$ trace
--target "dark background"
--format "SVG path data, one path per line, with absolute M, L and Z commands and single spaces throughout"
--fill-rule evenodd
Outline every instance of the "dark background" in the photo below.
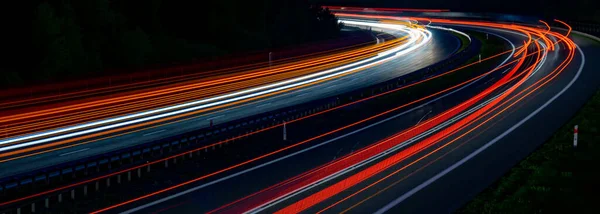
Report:
M 99 75 L 108 70 L 115 68 L 134 69 L 177 62 L 192 62 L 196 59 L 254 50 L 261 50 L 329 39 L 337 37 L 339 28 L 331 14 L 316 9 L 318 5 L 333 5 L 375 7 L 418 8 L 438 8 L 469 12 L 492 12 L 531 15 L 546 19 L 558 18 L 568 21 L 600 21 L 599 4 L 592 0 L 557 1 L 527 0 L 482 1 L 470 0 L 420 0 L 416 1 L 398 0 L 259 0 L 255 1 L 229 0 L 208 1 L 200 0 L 38 0 L 25 2 L 17 7 L 5 6 L 1 10 L 2 30 L 0 46 L 4 56 L 0 58 L 0 88 L 56 81 L 60 79 Z
M 559 18 L 567 20 L 588 21 L 600 21 L 600 2 L 596 0 L 325 0 L 320 2 L 326 5 L 356 6 L 369 7 L 386 7 L 409 8 L 444 9 L 448 9 L 459 12 L 491 12 L 538 16 L 544 18 Z
M 23 7 L 25 12 L 17 14 L 6 21 L 15 28 L 2 33 L 9 38 L 1 40 L 3 51 L 10 54 L 2 58 L 0 82 L 3 86 L 25 86 L 29 84 L 50 82 L 72 78 L 95 76 L 117 69 L 121 72 L 135 71 L 154 66 L 167 66 L 173 63 L 183 63 L 223 55 L 282 47 L 335 38 L 339 35 L 340 25 L 331 13 L 305 0 L 295 1 L 262 0 L 254 1 L 227 0 L 209 1 L 184 0 L 37 0 Z

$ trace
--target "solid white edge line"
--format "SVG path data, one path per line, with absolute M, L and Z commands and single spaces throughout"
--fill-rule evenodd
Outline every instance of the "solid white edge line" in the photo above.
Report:
M 429 185 L 450 172 L 463 164 L 486 149 L 491 146 L 504 137 L 509 134 L 513 131 L 538 113 L 545 108 L 572 86 L 573 83 L 577 80 L 581 73 L 584 67 L 585 63 L 585 55 L 581 49 L 576 43 L 576 46 L 582 56 L 582 61 L 579 69 L 575 77 L 570 81 L 568 85 L 555 95 L 549 100 L 537 109 L 526 117 L 501 134 L 475 151 L 454 164 L 407 192 L 389 203 L 375 212 L 375 214 L 380 214 L 384 213 L 408 198 Z
M 412 51 L 426 44 L 431 39 L 431 35 L 428 31 L 428 38 L 423 31 L 419 31 L 422 35 L 426 36 L 426 40 L 411 47 L 409 43 L 401 45 L 385 52 L 385 54 L 380 53 L 375 57 L 317 73 L 300 77 L 294 79 L 276 83 L 268 86 L 262 86 L 246 90 L 245 91 L 254 91 L 262 89 L 266 89 L 272 86 L 277 86 L 284 85 L 280 87 L 243 96 L 217 102 L 161 114 L 132 120 L 81 131 L 23 143 L 4 147 L 0 147 L 0 152 L 39 144 L 68 138 L 111 129 L 119 127 L 143 122 L 192 111 L 222 104 L 253 97 L 292 87 L 309 83 L 361 69 L 368 66 L 388 61 L 394 58 Z M 116 117 L 102 121 L 92 122 L 92 123 L 65 128 L 36 134 L 19 137 L 0 140 L 0 145 L 28 139 L 40 137 L 46 135 L 55 134 L 59 132 L 64 132 L 88 126 L 97 125 L 97 123 L 104 123 L 113 120 L 117 120 Z M 207 98 L 209 99 L 196 101 L 175 106 L 172 106 L 157 110 L 152 110 L 132 115 L 123 116 L 122 118 L 129 118 L 138 115 L 148 114 L 152 112 L 161 111 L 174 108 L 179 108 L 176 106 L 185 106 L 203 102 L 208 100 L 212 100 L 217 98 Z M 394 27 L 390 25 L 385 26 L 392 30 L 403 30 L 412 35 L 412 38 L 416 38 L 415 33 L 409 30 Z M 398 52 L 394 55 L 375 62 L 370 62 L 393 53 Z M 244 91 L 223 95 L 223 97 L 238 95 Z M 285 85 L 296 80 L 300 81 L 305 80 L 305 81 L 289 85 Z M 333 73 L 313 79 L 308 79 L 328 73 Z M 359 65 L 363 63 L 369 63 L 365 65 Z M 344 71 L 339 70 L 350 68 Z M 369 25 L 367 22 L 363 24 Z M 337 74 L 333 72 L 339 71 Z

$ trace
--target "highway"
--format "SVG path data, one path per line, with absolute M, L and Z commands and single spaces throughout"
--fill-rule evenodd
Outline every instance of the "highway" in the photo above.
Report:
M 437 74 L 379 95 L 373 94 L 348 104 L 317 114 L 316 119 L 294 119 L 288 127 L 289 137 L 296 143 L 230 166 L 224 162 L 223 168 L 188 181 L 178 181 L 167 188 L 150 191 L 92 212 L 129 213 L 299 213 L 396 213 L 400 212 L 445 213 L 456 210 L 542 143 L 577 111 L 598 87 L 597 62 L 588 59 L 598 56 L 600 39 L 570 30 L 568 25 L 556 19 L 564 28 L 552 28 L 542 21 L 534 26 L 475 21 L 346 13 L 342 9 L 337 14 L 346 24 L 373 28 L 397 38 L 413 38 L 407 41 L 399 39 L 384 48 L 374 50 L 376 54 L 345 60 L 338 64 L 314 68 L 309 72 L 235 89 L 213 97 L 192 101 L 192 114 L 182 111 L 172 119 L 162 121 L 160 109 L 148 114 L 159 125 L 147 124 L 143 117 L 126 115 L 95 121 L 88 127 L 67 126 L 47 132 L 38 132 L 1 139 L 2 151 L 7 151 L 0 165 L 0 177 L 6 177 L 50 166 L 183 134 L 188 132 L 266 112 L 343 94 L 398 78 L 447 59 L 456 54 L 461 45 L 459 34 L 482 33 L 503 44 L 502 50 L 466 65 Z M 418 91 L 418 99 L 408 94 L 401 96 L 393 94 L 471 67 L 478 71 L 446 88 Z M 320 114 L 326 120 L 339 120 L 343 123 L 325 129 L 317 128 Z M 358 112 L 344 120 L 331 117 L 344 115 L 336 111 Z M 379 96 L 400 98 L 395 103 L 375 98 Z M 365 104 L 355 104 L 373 102 L 376 107 L 364 111 Z M 172 114 L 188 107 L 177 107 L 163 114 Z M 120 120 L 133 122 L 122 127 L 133 127 L 120 130 Z M 70 141 L 63 145 L 43 147 L 63 140 Z M 272 135 L 281 131 L 265 129 L 265 133 Z M 203 108 L 211 109 L 207 111 L 194 111 Z M 105 125 L 110 132 L 102 132 Z
M 202 212 L 214 211 L 218 213 L 235 213 L 241 211 L 235 207 L 227 207 L 222 210 L 215 210 L 228 201 L 233 201 L 287 179 L 292 175 L 300 174 L 313 168 L 322 165 L 366 146 L 376 141 L 384 139 L 400 130 L 411 127 L 421 120 L 434 116 L 436 112 L 441 112 L 451 107 L 470 96 L 479 88 L 479 84 L 485 83 L 488 79 L 480 79 L 475 83 L 427 101 L 417 106 L 412 106 L 408 109 L 387 116 L 369 126 L 350 130 L 338 137 L 317 142 L 320 146 L 265 166 L 213 184 L 200 182 L 191 188 L 196 191 L 186 193 L 176 198 L 166 197 L 172 199 L 152 206 L 144 205 L 128 210 L 124 209 L 118 211 L 152 212 L 163 210 L 169 213 L 176 213 L 197 211 Z M 245 185 L 246 181 L 262 181 L 253 183 L 253 185 Z M 221 191 L 224 187 L 232 191 Z M 267 210 L 266 213 L 272 212 L 274 210 Z M 507 54 L 506 60 L 511 59 Z M 245 203 L 239 206 L 245 207 Z M 277 169 L 287 169 L 282 171 Z
M 332 212 L 428 212 L 451 212 L 491 182 L 504 171 L 546 139 L 562 122 L 567 120 L 594 90 L 597 83 L 592 80 L 579 90 L 570 90 L 570 95 L 563 96 L 584 71 L 583 51 L 579 51 L 570 56 L 566 45 L 558 46 L 556 51 L 549 51 L 547 56 L 530 62 L 529 75 L 510 89 L 515 92 L 508 100 L 519 100 L 516 111 L 508 101 L 489 111 L 482 117 L 475 119 L 484 121 L 498 117 L 493 123 L 472 123 L 460 125 L 460 129 L 435 142 L 439 146 L 417 151 L 425 156 L 409 156 L 379 170 L 370 177 L 364 178 L 357 183 L 349 184 L 348 179 L 385 162 L 373 161 L 335 172 L 330 176 L 304 184 L 301 188 L 294 189 L 294 183 L 308 175 L 303 173 L 341 157 L 353 156 L 356 150 L 373 142 L 386 141 L 404 127 L 408 127 L 430 118 L 455 106 L 456 102 L 468 99 L 476 89 L 483 90 L 480 84 L 489 85 L 501 78 L 505 71 L 479 79 L 477 83 L 430 101 L 425 104 L 381 120 L 366 127 L 348 132 L 340 137 L 324 141 L 324 145 L 276 162 L 268 162 L 250 171 L 245 170 L 238 174 L 206 183 L 199 183 L 187 190 L 173 193 L 146 203 L 135 202 L 139 205 L 121 212 L 159 212 L 178 213 L 196 211 L 234 213 L 251 208 L 249 212 L 305 212 L 309 213 Z M 555 116 L 563 120 L 553 120 L 552 129 L 533 129 L 531 124 L 528 131 L 512 131 L 531 120 L 560 96 L 568 98 L 578 97 L 579 102 L 570 102 L 572 111 L 556 111 L 566 102 L 556 102 L 554 111 L 547 110 L 547 115 L 537 117 L 538 124 L 545 122 L 544 118 Z M 505 148 L 504 156 L 494 155 L 497 159 L 482 157 L 481 152 L 501 140 L 514 144 Z M 478 107 L 447 124 L 466 118 L 498 99 L 512 94 L 495 92 L 488 102 L 479 102 Z M 444 175 L 461 166 L 474 156 L 487 161 L 474 162 L 480 170 L 463 169 L 463 173 L 453 173 L 453 177 Z M 502 35 L 514 44 L 522 43 L 525 35 L 489 29 L 482 29 L 487 32 Z M 556 78 L 543 87 L 541 91 L 533 91 L 531 96 L 527 93 L 516 93 L 520 91 L 527 92 L 554 74 Z M 410 150 L 397 150 L 377 156 L 378 159 L 391 158 Z M 594 43 L 590 39 L 580 37 L 574 42 L 587 46 Z M 440 178 L 450 179 L 457 183 L 449 184 L 435 181 Z M 269 191 L 281 191 L 286 188 L 285 193 L 273 196 Z M 430 206 L 437 201 L 444 201 L 444 206 Z M 557 67 L 567 64 L 563 72 L 557 73 Z M 216 205 L 225 201 L 235 201 L 222 207 Z M 344 187 L 331 195 L 325 192 Z M 569 60 L 570 64 L 562 63 L 558 59 Z M 487 171 L 495 172 L 496 176 L 488 176 Z M 247 185 L 248 181 L 261 181 Z M 289 174 L 302 176 L 292 178 Z M 462 187 L 471 191 L 461 191 Z M 483 182 L 472 177 L 488 181 Z M 437 188 L 428 185 L 437 184 Z M 530 130 L 536 130 L 534 135 Z
M 6 177 L 79 159 L 153 141 L 166 137 L 176 135 L 201 128 L 208 127 L 210 123 L 224 123 L 228 121 L 301 103 L 316 99 L 332 96 L 363 87 L 386 81 L 442 60 L 458 50 L 460 44 L 459 40 L 450 34 L 441 31 L 435 34 L 437 39 L 430 42 L 428 38 L 421 38 L 419 42 L 426 46 L 411 51 L 411 55 L 404 56 L 397 51 L 405 51 L 407 46 L 401 44 L 396 51 L 390 51 L 375 57 L 392 56 L 385 60 L 393 60 L 387 63 L 346 75 L 342 75 L 338 78 L 324 83 L 328 84 L 317 84 L 265 99 L 234 106 L 205 114 L 195 115 L 177 123 L 164 125 L 148 130 L 139 130 L 126 135 L 122 135 L 92 142 L 76 143 L 63 148 L 44 150 L 38 153 L 27 153 L 23 156 L 11 156 L 6 152 L 2 154 L 9 159 L 4 159 L 0 165 L 1 177 Z M 3 151 L 10 151 L 22 147 L 28 148 L 27 143 L 17 144 L 10 142 L 13 138 L 5 138 L 2 143 L 8 145 L 2 147 Z M 399 38 L 406 35 L 406 31 L 386 30 L 390 34 Z M 310 93 L 310 91 L 318 91 L 321 93 Z M 449 43 L 443 42 L 449 40 L 454 42 Z M 412 60 L 417 58 L 421 60 Z
M 129 134 L 96 141 L 82 145 L 70 147 L 56 151 L 38 154 L 28 157 L 11 160 L 6 164 L 0 164 L 0 178 L 69 161 L 88 156 L 100 154 L 136 145 L 143 144 L 158 139 L 176 135 L 209 126 L 211 119 L 215 124 L 224 123 L 233 120 L 294 105 L 321 98 L 333 96 L 355 89 L 392 79 L 444 59 L 457 50 L 460 43 L 457 39 L 447 33 L 439 32 L 431 43 L 407 56 L 396 59 L 388 63 L 330 81 L 325 84 L 319 84 L 268 98 L 204 114 L 198 115 L 180 122 L 137 131 Z M 394 31 L 395 36 L 403 36 L 401 32 Z M 448 40 L 453 41 L 449 43 L 441 43 Z M 318 91 L 321 93 L 311 93 L 311 91 Z M 417 58 L 421 60 L 412 60 Z

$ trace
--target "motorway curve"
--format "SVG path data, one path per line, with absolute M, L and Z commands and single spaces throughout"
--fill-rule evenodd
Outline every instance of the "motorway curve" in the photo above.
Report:
M 458 48 L 455 36 L 463 30 L 482 32 L 504 41 L 507 51 L 483 59 L 499 58 L 499 64 L 475 77 L 454 86 L 408 103 L 398 103 L 396 107 L 348 125 L 323 134 L 298 143 L 311 142 L 310 146 L 292 148 L 284 153 L 274 152 L 246 161 L 205 176 L 95 211 L 100 212 L 238 213 L 243 212 L 255 213 L 388 212 L 452 212 L 543 141 L 576 111 L 598 85 L 593 81 L 598 75 L 588 70 L 597 62 L 585 62 L 587 51 L 596 54 L 597 38 L 560 28 L 552 29 L 544 21 L 535 26 L 413 17 L 399 17 L 337 13 L 347 24 L 379 28 L 399 38 L 409 34 L 414 40 L 383 51 L 374 56 L 378 62 L 353 62 L 344 69 L 360 71 L 331 80 L 262 99 L 229 107 L 225 110 L 212 112 L 185 121 L 98 141 L 85 146 L 61 149 L 61 154 L 83 150 L 67 157 L 48 152 L 8 162 L 29 170 L 40 166 L 34 161 L 57 162 L 105 152 L 206 127 L 206 120 L 224 122 L 321 98 L 329 97 L 359 88 L 396 78 L 448 57 Z M 6 164 L 1 164 L 2 174 L 11 175 Z M 133 142 L 126 145 L 111 142 Z M 328 74 L 313 75 L 318 79 Z M 16 138 L 5 138 L 6 143 Z M 428 78 L 435 79 L 447 73 Z M 246 96 L 243 92 L 234 96 Z

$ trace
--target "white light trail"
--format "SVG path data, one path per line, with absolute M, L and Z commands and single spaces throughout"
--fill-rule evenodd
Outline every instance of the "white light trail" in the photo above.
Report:
M 8 144 L 14 144 L 0 148 L 0 152 L 61 140 L 126 126 L 150 121 L 186 113 L 255 97 L 304 85 L 331 78 L 355 71 L 374 65 L 385 62 L 408 53 L 422 46 L 430 41 L 431 37 L 431 33 L 427 30 L 411 28 L 400 25 L 378 23 L 351 21 L 344 21 L 345 23 L 382 28 L 393 30 L 402 31 L 409 35 L 409 41 L 403 44 L 370 58 L 346 65 L 312 74 L 263 86 L 248 89 L 205 99 L 146 111 L 92 122 L 36 133 L 5 139 L 0 141 L 0 146 Z M 418 42 L 421 37 L 423 39 Z

